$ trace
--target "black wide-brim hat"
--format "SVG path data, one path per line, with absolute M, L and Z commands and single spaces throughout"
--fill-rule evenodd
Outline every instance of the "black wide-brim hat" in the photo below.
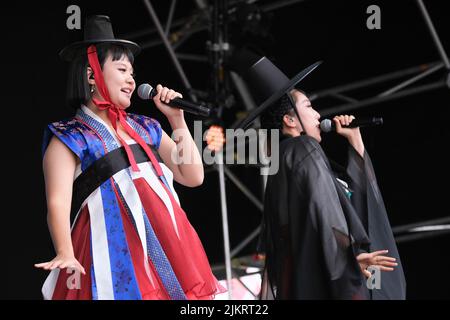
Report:
M 84 40 L 73 43 L 62 49 L 59 54 L 62 59 L 66 61 L 72 61 L 78 55 L 85 53 L 86 48 L 93 44 L 106 43 L 122 45 L 130 49 L 134 56 L 138 55 L 140 53 L 141 49 L 138 44 L 131 41 L 120 39 L 116 39 L 114 35 L 111 22 L 109 17 L 104 15 L 95 15 L 87 18 L 84 28 Z
M 238 124 L 236 128 L 246 129 L 252 122 L 285 94 L 290 92 L 294 87 L 322 63 L 322 61 L 318 61 L 312 64 L 301 71 L 297 75 L 290 79 L 265 56 L 261 57 L 255 62 L 246 70 L 242 70 L 243 61 L 255 61 L 255 54 L 247 52 L 241 53 L 240 62 L 240 66 L 236 69 L 241 69 L 241 75 L 248 86 L 258 106 L 258 107 L 251 111 L 249 115 Z

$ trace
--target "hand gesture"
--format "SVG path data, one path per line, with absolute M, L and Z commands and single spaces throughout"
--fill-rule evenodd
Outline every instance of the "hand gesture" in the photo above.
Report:
M 371 277 L 371 273 L 366 269 L 370 266 L 374 266 L 380 268 L 381 271 L 393 271 L 395 266 L 397 266 L 396 259 L 394 258 L 382 255 L 388 253 L 388 250 L 382 250 L 369 253 L 362 253 L 357 256 L 357 260 L 360 266 L 361 270 L 367 278 Z
M 84 275 L 86 274 L 85 270 L 82 265 L 78 262 L 76 258 L 72 256 L 61 255 L 57 255 L 54 259 L 48 262 L 39 263 L 34 265 L 36 268 L 40 268 L 46 270 L 52 270 L 56 268 L 64 269 L 69 267 L 76 270 Z

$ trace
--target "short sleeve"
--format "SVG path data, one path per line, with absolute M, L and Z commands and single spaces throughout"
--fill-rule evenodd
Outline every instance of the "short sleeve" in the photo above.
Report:
M 53 136 L 57 137 L 60 141 L 64 143 L 71 151 L 81 159 L 83 153 L 86 148 L 86 143 L 84 137 L 81 132 L 76 125 L 76 120 L 72 120 L 66 121 L 55 122 L 48 125 L 44 132 L 43 142 L 42 149 L 42 157 L 43 157 Z

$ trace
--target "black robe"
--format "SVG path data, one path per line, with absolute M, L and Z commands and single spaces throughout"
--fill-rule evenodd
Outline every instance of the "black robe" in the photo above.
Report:
M 348 155 L 348 162 L 345 179 L 348 181 L 350 188 L 354 191 L 351 199 L 352 204 L 360 218 L 368 234 L 370 240 L 370 244 L 369 248 L 370 252 L 387 249 L 389 251 L 387 255 L 396 258 L 398 264 L 392 272 L 381 272 L 381 289 L 374 289 L 370 291 L 372 300 L 399 299 L 406 299 L 406 282 L 401 261 L 381 193 L 378 186 L 372 163 L 367 151 L 364 152 L 364 157 L 361 157 L 354 148 L 350 145 Z
M 401 264 L 381 196 L 377 186 L 371 163 L 367 153 L 361 158 L 354 149 L 350 148 L 347 181 L 353 193 L 350 200 L 343 187 L 338 181 L 322 149 L 316 140 L 308 136 L 284 139 L 280 144 L 280 157 L 278 173 L 268 178 L 265 196 L 263 225 L 261 239 L 266 256 L 261 295 L 262 299 L 368 299 L 372 298 L 391 299 L 403 299 L 405 295 L 405 283 Z M 389 255 L 397 258 L 399 265 L 390 277 L 388 272 L 381 272 L 381 289 L 368 290 L 365 279 L 355 258 L 361 252 L 370 252 L 381 249 L 389 249 Z

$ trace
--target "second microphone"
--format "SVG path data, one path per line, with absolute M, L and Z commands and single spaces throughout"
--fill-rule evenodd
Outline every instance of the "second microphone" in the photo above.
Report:
M 371 126 L 382 125 L 383 123 L 383 118 L 379 117 L 370 117 L 368 118 L 356 119 L 351 122 L 348 126 L 343 126 L 341 127 L 348 128 L 362 127 Z M 321 131 L 325 132 L 329 132 L 337 130 L 336 129 L 335 124 L 332 120 L 328 119 L 325 119 L 321 121 L 320 126 Z
M 200 105 L 178 98 L 175 98 L 166 104 L 172 107 L 178 108 L 195 115 L 204 116 L 209 116 L 210 112 L 210 109 L 204 106 Z M 148 83 L 144 83 L 139 86 L 137 91 L 140 98 L 144 100 L 152 99 L 153 97 L 157 95 L 157 91 Z

